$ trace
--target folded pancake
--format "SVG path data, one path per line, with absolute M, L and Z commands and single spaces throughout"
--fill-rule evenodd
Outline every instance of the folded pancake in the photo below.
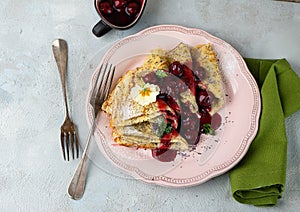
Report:
M 127 136 L 123 135 L 119 137 L 114 140 L 119 144 L 123 146 L 134 147 L 148 149 L 158 149 L 162 147 L 163 145 L 160 139 L 151 139 L 142 137 L 134 136 Z M 167 149 L 174 150 L 178 150 L 183 151 L 188 150 L 188 145 L 184 138 L 182 138 L 179 134 L 179 136 L 172 138 L 169 145 L 171 146 Z
M 110 124 L 112 128 L 114 141 L 121 145 L 135 147 L 139 148 L 154 149 L 160 148 L 164 143 L 165 136 L 168 138 L 168 145 L 170 149 L 179 150 L 187 150 L 191 142 L 186 140 L 187 136 L 182 136 L 178 133 L 174 133 L 175 129 L 180 126 L 179 119 L 180 114 L 166 104 L 163 108 L 157 99 L 147 104 L 142 104 L 136 101 L 131 95 L 133 88 L 137 86 L 142 89 L 145 84 L 144 77 L 154 73 L 154 75 L 165 69 L 163 85 L 159 85 L 161 90 L 166 89 L 162 86 L 166 86 L 170 83 L 180 84 L 169 79 L 168 76 L 173 75 L 168 72 L 170 64 L 177 61 L 191 69 L 195 69 L 200 67 L 205 71 L 205 75 L 197 76 L 202 81 L 197 85 L 201 88 L 204 87 L 214 95 L 212 102 L 212 107 L 209 113 L 212 115 L 218 111 L 223 105 L 224 101 L 221 77 L 219 71 L 217 58 L 210 44 L 199 45 L 195 47 L 191 47 L 185 43 L 180 43 L 173 49 L 169 51 L 165 51 L 161 49 L 157 49 L 151 52 L 147 57 L 143 65 L 133 70 L 130 70 L 119 79 L 116 86 L 102 106 L 102 110 L 110 116 Z M 174 100 L 179 104 L 184 104 L 189 105 L 188 111 L 185 111 L 185 116 L 196 117 L 199 111 L 195 96 L 191 90 L 187 88 L 179 93 Z M 172 130 L 167 128 L 171 126 Z M 184 119 L 184 115 L 180 118 Z M 195 130 L 199 129 L 196 126 Z M 178 78 L 177 80 L 182 81 Z
M 167 53 L 170 62 L 178 61 L 192 69 L 196 75 L 202 82 L 198 85 L 211 92 L 214 96 L 212 103 L 212 108 L 209 113 L 212 115 L 214 114 L 222 108 L 224 104 L 224 95 L 223 91 L 222 80 L 218 65 L 218 61 L 215 53 L 211 44 L 203 44 L 192 47 L 184 43 L 180 43 L 173 49 Z M 202 68 L 205 74 L 200 74 L 202 73 L 195 71 L 200 68 L 198 67 Z
M 206 90 L 207 90 L 214 94 L 214 98 L 212 102 L 212 109 L 210 112 L 211 115 L 215 114 L 218 111 L 223 107 L 224 103 L 224 95 L 223 91 L 222 78 L 220 73 L 218 64 L 218 60 L 211 44 L 210 43 L 208 44 L 204 44 L 198 45 L 191 49 L 193 61 L 193 68 L 194 70 L 199 69 L 199 66 L 204 69 L 205 73 L 204 77 L 199 77 L 201 80 L 201 85 L 199 86 L 204 86 Z M 195 71 L 195 73 L 199 73 L 197 72 Z
M 154 102 L 149 104 L 145 106 L 139 104 L 132 99 L 129 94 L 132 88 L 135 84 L 139 84 L 139 85 L 143 84 L 140 78 L 150 72 L 149 70 L 145 70 L 139 69 L 141 70 L 132 70 L 128 71 L 125 75 L 120 78 L 116 86 L 102 106 L 102 110 L 111 116 L 111 126 L 125 126 L 134 124 L 149 120 L 156 117 L 160 115 L 157 105 L 158 104 Z
M 188 45 L 184 43 L 179 43 L 175 48 L 167 52 L 167 55 L 170 62 L 171 63 L 175 61 L 177 61 L 189 67 L 190 68 L 192 68 L 192 62 L 191 47 Z
M 153 149 L 160 148 L 162 144 L 162 137 L 163 133 L 168 126 L 160 124 L 165 120 L 163 116 L 159 116 L 151 120 L 130 126 L 118 127 L 113 128 L 113 137 L 116 142 L 121 145 L 149 149 Z M 188 144 L 185 139 L 178 135 L 174 135 L 170 134 L 170 140 L 169 144 L 171 149 L 178 150 L 188 150 Z
M 157 101 L 152 102 L 146 105 L 142 105 L 132 99 L 130 94 L 133 87 L 138 85 L 141 86 L 146 83 L 142 79 L 145 75 L 149 74 L 151 71 L 138 68 L 137 69 L 128 71 L 123 77 L 121 77 L 116 86 L 102 106 L 103 111 L 110 115 L 110 122 L 113 132 L 113 139 L 120 145 L 151 149 L 161 148 L 164 129 L 168 126 L 161 123 L 169 123 L 174 128 L 178 128 L 178 118 L 176 112 L 171 107 L 166 104 L 163 105 Z M 183 150 L 188 150 L 188 144 L 186 140 L 177 134 L 173 133 L 169 133 L 168 145 L 170 149 Z
M 137 69 L 146 70 L 161 70 L 159 69 L 167 70 L 170 64 L 169 59 L 166 53 L 163 49 L 159 48 L 152 51 L 151 52 L 147 57 L 145 61 L 142 66 Z

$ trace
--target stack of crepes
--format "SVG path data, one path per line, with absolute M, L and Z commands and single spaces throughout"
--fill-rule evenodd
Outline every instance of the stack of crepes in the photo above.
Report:
M 165 104 L 163 113 L 158 103 L 155 99 L 161 91 L 157 86 L 147 83 L 143 80 L 145 76 L 153 72 L 157 74 L 161 73 L 167 75 L 169 69 L 169 65 L 175 61 L 177 61 L 193 70 L 195 75 L 199 77 L 201 81 L 197 86 L 203 87 L 214 95 L 211 106 L 210 115 L 214 114 L 223 106 L 224 102 L 222 83 L 219 71 L 217 58 L 211 44 L 203 44 L 192 47 L 184 43 L 180 43 L 173 50 L 154 49 L 148 56 L 142 66 L 136 68 L 128 71 L 119 80 L 116 86 L 102 106 L 103 111 L 110 115 L 110 123 L 113 133 L 113 137 L 116 142 L 121 145 L 149 149 L 161 148 L 161 136 L 157 131 L 156 126 L 165 121 L 166 115 L 173 116 L 177 112 L 171 107 Z M 189 143 L 184 137 L 179 134 L 173 135 L 170 139 L 170 149 L 185 151 L 189 149 Z M 197 114 L 199 113 L 195 97 L 190 89 L 178 94 L 180 101 L 189 103 L 191 112 Z M 153 101 L 137 101 L 132 94 L 137 87 L 143 89 L 139 91 L 135 91 L 136 95 L 152 97 Z M 199 68 L 206 73 L 199 73 Z

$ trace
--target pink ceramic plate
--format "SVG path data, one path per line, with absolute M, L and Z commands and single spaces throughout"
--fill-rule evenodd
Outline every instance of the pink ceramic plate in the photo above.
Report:
M 118 78 L 128 70 L 136 67 L 142 64 L 145 57 L 150 51 L 159 47 L 166 49 L 172 49 L 180 42 L 186 43 L 192 46 L 203 43 L 212 43 L 214 49 L 217 53 L 220 67 L 223 77 L 223 83 L 225 95 L 225 106 L 219 112 L 222 117 L 222 125 L 216 132 L 216 136 L 203 136 L 195 151 L 180 153 L 173 162 L 162 163 L 152 158 L 150 150 L 137 149 L 119 146 L 114 143 L 111 136 L 111 130 L 109 126 L 109 120 L 106 114 L 102 113 L 97 123 L 96 138 L 99 148 L 108 160 L 118 167 L 134 177 L 147 182 L 165 186 L 180 187 L 197 185 L 206 181 L 227 171 L 236 165 L 246 153 L 257 131 L 261 104 L 259 91 L 256 82 L 248 70 L 244 60 L 234 48 L 222 40 L 211 35 L 206 32 L 199 29 L 193 29 L 172 25 L 162 25 L 146 29 L 134 35 L 125 38 L 115 43 L 105 54 L 100 63 L 110 63 L 116 66 L 116 73 L 113 88 Z M 91 123 L 92 114 L 90 106 L 87 104 L 87 116 L 89 124 Z M 95 83 L 95 72 L 90 83 L 90 88 Z M 90 97 L 90 90 L 87 99 Z

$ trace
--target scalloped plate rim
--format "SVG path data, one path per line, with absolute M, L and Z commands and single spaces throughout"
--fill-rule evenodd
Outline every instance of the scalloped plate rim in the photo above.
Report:
M 115 165 L 126 172 L 133 177 L 148 183 L 152 183 L 157 185 L 171 187 L 186 187 L 198 185 L 203 183 L 232 169 L 246 154 L 252 141 L 255 137 L 259 126 L 259 120 L 261 109 L 261 101 L 258 87 L 245 62 L 239 53 L 231 45 L 217 37 L 214 36 L 203 30 L 195 28 L 189 28 L 177 25 L 157 25 L 145 29 L 132 35 L 126 37 L 116 42 L 103 56 L 99 64 L 110 61 L 108 60 L 119 47 L 129 42 L 137 39 L 141 39 L 146 36 L 162 31 L 179 33 L 183 33 L 188 36 L 189 35 L 201 36 L 220 44 L 232 51 L 243 70 L 242 70 L 248 80 L 253 93 L 254 99 L 255 100 L 251 116 L 251 124 L 250 131 L 241 142 L 240 148 L 234 154 L 231 159 L 210 169 L 203 172 L 198 175 L 191 178 L 175 178 L 162 175 L 158 176 L 154 176 L 148 175 L 137 168 L 126 164 L 122 164 L 122 162 L 118 161 L 110 155 L 107 155 L 105 148 L 103 150 L 103 144 L 105 144 L 104 136 L 98 128 L 96 131 L 98 146 L 106 158 Z M 92 112 L 89 104 L 88 103 L 89 96 L 87 94 L 86 111 L 88 124 L 91 125 Z M 96 71 L 92 75 L 90 82 L 90 85 L 88 93 L 89 95 L 93 83 L 93 78 Z

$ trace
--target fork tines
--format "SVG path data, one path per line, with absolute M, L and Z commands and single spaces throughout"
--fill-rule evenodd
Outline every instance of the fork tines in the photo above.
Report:
M 94 113 L 95 117 L 101 109 L 101 107 L 103 103 L 107 97 L 109 93 L 113 79 L 114 74 L 115 70 L 115 67 L 112 67 L 112 65 L 105 64 L 105 65 L 102 64 L 97 74 L 96 75 L 96 81 L 92 90 L 92 92 L 90 102 L 91 105 L 94 109 Z
M 75 149 L 76 151 L 76 158 L 80 157 L 79 156 L 79 146 L 78 137 L 75 129 L 75 125 L 67 118 L 64 123 L 65 125 L 61 127 L 61 132 L 60 137 L 61 141 L 61 145 L 63 153 L 63 159 L 69 161 L 69 147 L 71 150 L 73 160 L 75 157 Z

